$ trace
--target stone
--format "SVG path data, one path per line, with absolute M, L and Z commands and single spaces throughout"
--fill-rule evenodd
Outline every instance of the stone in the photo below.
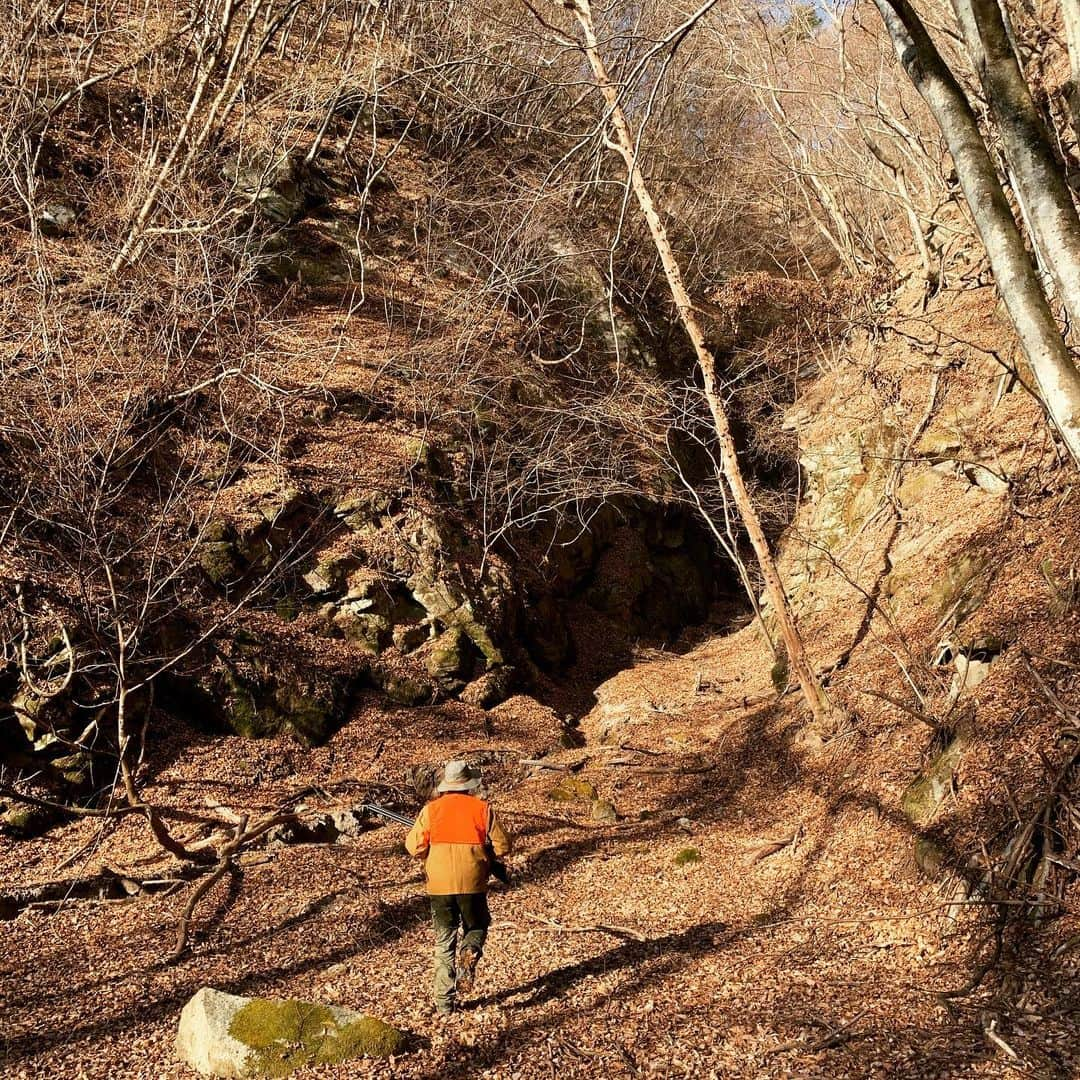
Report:
M 276 493 L 261 500 L 256 508 L 265 522 L 273 524 L 283 519 L 291 517 L 302 511 L 305 507 L 305 498 L 302 492 L 293 488 L 288 488 L 279 493 Z
M 377 681 L 388 698 L 392 703 L 406 707 L 412 707 L 433 702 L 436 696 L 436 689 L 430 682 L 386 671 Z
M 429 617 L 446 625 L 459 627 L 470 639 L 485 659 L 489 669 L 504 664 L 503 656 L 486 629 L 477 617 L 471 603 L 454 587 L 445 581 L 424 573 L 418 573 L 409 579 L 408 586 L 417 603 L 426 611 Z
M 334 625 L 343 632 L 347 640 L 354 642 L 371 655 L 376 656 L 380 654 L 391 639 L 391 625 L 385 617 L 377 614 L 361 614 L 349 609 L 337 612 L 333 619 Z
M 616 809 L 614 805 L 611 801 L 602 799 L 593 799 L 590 804 L 590 818 L 595 821 L 606 823 L 613 823 L 617 821 L 618 817 Z
M 354 492 L 342 498 L 334 507 L 334 514 L 343 520 L 350 529 L 357 530 L 376 521 L 390 512 L 394 501 L 394 496 L 385 491 L 373 490 L 364 492 Z
M 394 646 L 399 652 L 406 654 L 414 651 L 426 642 L 430 635 L 430 627 L 425 623 L 394 625 L 392 636 Z
M 282 677 L 261 670 L 253 677 L 241 676 L 235 671 L 226 669 L 220 676 L 220 683 L 213 692 L 226 725 L 236 734 L 249 738 L 260 738 L 289 733 L 306 745 L 320 745 L 344 722 L 355 688 L 355 680 L 342 676 L 317 687 L 292 678 Z
M 591 782 L 568 774 L 549 792 L 549 797 L 555 801 L 562 802 L 586 801 L 592 804 L 599 801 L 597 790 Z
M 338 1064 L 368 1056 L 386 1059 L 402 1051 L 406 1037 L 401 1031 L 376 1018 L 339 1007 L 291 999 L 246 998 L 203 987 L 188 1001 L 181 1013 L 175 1049 L 180 1060 L 204 1076 L 232 1078 L 284 1077 L 301 1068 Z
M 969 481 L 992 496 L 1001 497 L 1007 494 L 1010 489 L 1009 480 L 981 464 L 971 464 L 964 469 L 965 474 Z
M 235 581 L 242 575 L 242 569 L 235 545 L 228 541 L 211 541 L 199 545 L 199 565 L 212 584 L 222 588 Z
M 488 671 L 467 685 L 461 693 L 460 698 L 464 703 L 483 709 L 490 709 L 506 700 L 513 687 L 513 668 L 502 667 Z
M 460 627 L 451 626 L 433 641 L 425 665 L 429 675 L 435 678 L 451 678 L 459 676 L 465 672 L 468 662 L 468 639 Z
M 965 737 L 956 735 L 948 745 L 908 787 L 902 796 L 901 805 L 906 816 L 915 824 L 922 825 L 931 820 L 951 792 L 955 773 L 967 744 Z
M 70 236 L 74 231 L 77 218 L 77 213 L 72 207 L 63 203 L 54 201 L 46 204 L 42 207 L 37 220 L 38 227 L 44 235 L 54 238 L 62 238 Z
M 361 566 L 360 560 L 350 555 L 340 555 L 327 558 L 319 562 L 313 570 L 304 575 L 304 580 L 316 595 L 334 592 L 342 592 L 346 587 L 349 576 Z
M 954 700 L 962 694 L 973 690 L 982 684 L 989 675 L 992 661 L 972 658 L 964 653 L 958 653 L 953 661 L 956 672 L 950 689 L 950 693 Z

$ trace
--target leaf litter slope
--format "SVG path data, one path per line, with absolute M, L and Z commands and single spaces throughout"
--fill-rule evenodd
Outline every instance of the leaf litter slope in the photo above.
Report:
M 450 1022 L 436 1021 L 428 1009 L 429 933 L 419 877 L 392 828 L 376 829 L 349 845 L 288 848 L 250 855 L 232 892 L 224 885 L 200 920 L 205 929 L 192 958 L 174 968 L 161 965 L 183 897 L 156 897 L 125 905 L 70 905 L 54 915 L 28 911 L 6 929 L 3 1038 L 9 1076 L 188 1077 L 171 1053 L 177 1013 L 188 996 L 205 983 L 244 993 L 296 995 L 370 1011 L 416 1033 L 415 1048 L 400 1060 L 310 1071 L 312 1076 L 781 1075 L 1006 1075 L 1007 1065 L 982 1036 L 973 1002 L 951 1022 L 928 991 L 962 983 L 974 942 L 964 923 L 943 940 L 941 897 L 913 874 L 908 830 L 866 797 L 861 780 L 836 763 L 809 770 L 792 743 L 798 717 L 783 708 L 740 709 L 709 727 L 675 713 L 635 748 L 591 757 L 581 773 L 618 804 L 623 820 L 615 826 L 593 825 L 582 809 L 549 798 L 560 774 L 547 769 L 530 778 L 514 762 L 554 738 L 539 708 L 518 727 L 516 702 L 500 710 L 486 739 L 477 715 L 436 709 L 394 714 L 364 708 L 329 747 L 302 754 L 278 742 L 205 744 L 164 770 L 156 783 L 197 803 L 239 790 L 255 807 L 307 781 L 398 777 L 403 766 L 494 744 L 516 755 L 490 770 L 500 808 L 522 838 L 515 889 L 492 897 L 496 923 L 474 1000 Z M 85 823 L 62 829 L 25 865 L 7 871 L 24 879 L 40 878 L 90 837 Z M 745 633 L 682 663 L 731 672 L 756 648 Z M 93 857 L 130 864 L 140 855 L 141 836 L 122 824 Z M 636 670 L 655 703 L 673 674 L 668 663 Z M 762 843 L 800 828 L 798 842 L 755 862 Z M 676 855 L 691 846 L 701 859 L 677 868 Z M 566 751 L 552 759 L 572 765 L 583 752 Z M 275 781 L 292 760 L 300 770 Z
M 798 1076 L 1067 1076 L 1076 1074 L 1076 915 L 1025 932 L 1006 966 L 964 997 L 941 996 L 964 987 L 992 952 L 988 914 L 979 904 L 954 906 L 958 873 L 978 877 L 979 842 L 1008 838 L 1012 809 L 1031 807 L 1046 779 L 1037 751 L 1055 746 L 1056 719 L 1025 672 L 1018 649 L 1006 649 L 973 696 L 978 721 L 950 798 L 926 831 L 917 831 L 899 811 L 901 795 L 931 752 L 927 725 L 866 691 L 907 697 L 897 664 L 898 636 L 919 656 L 932 651 L 941 615 L 933 592 L 960 552 L 991 553 L 995 575 L 965 634 L 1001 634 L 1061 663 L 1043 673 L 1073 702 L 1077 611 L 1049 610 L 1040 564 L 1063 565 L 1077 534 L 1077 499 L 1039 441 L 1040 417 L 1024 399 L 1011 395 L 978 419 L 978 436 L 1015 481 L 1011 500 L 994 499 L 927 457 L 903 476 L 900 527 L 870 507 L 853 541 L 811 575 L 801 616 L 819 666 L 836 665 L 831 685 L 851 724 L 822 748 L 809 739 L 796 698 L 777 698 L 770 681 L 771 658 L 753 627 L 674 655 L 646 656 L 598 689 L 585 749 L 559 749 L 559 717 L 522 696 L 485 715 L 462 704 L 390 712 L 368 697 L 327 746 L 307 751 L 281 740 L 210 739 L 178 728 L 156 746 L 147 798 L 259 811 L 312 784 L 309 806 L 358 803 L 369 788 L 405 809 L 417 805 L 405 770 L 481 751 L 498 806 L 520 838 L 514 889 L 493 895 L 495 925 L 476 991 L 459 1016 L 439 1021 L 428 1007 L 430 933 L 420 877 L 392 826 L 376 828 L 347 843 L 254 850 L 200 908 L 194 952 L 177 966 L 165 966 L 184 891 L 123 904 L 69 903 L 54 913 L 32 908 L 2 927 L 0 1042 L 5 1077 L 191 1077 L 172 1054 L 176 1017 L 190 995 L 207 983 L 236 993 L 299 996 L 371 1012 L 413 1033 L 410 1051 L 391 1063 L 366 1062 L 308 1071 L 321 1077 Z M 814 388 L 801 438 L 805 445 L 882 415 L 882 393 L 895 401 L 906 436 L 922 414 L 935 362 L 909 344 L 876 355 L 871 380 L 835 371 Z M 0 872 L 12 888 L 110 865 L 148 876 L 163 868 L 139 824 L 128 818 L 99 835 L 96 821 L 69 823 L 40 840 L 0 849 Z M 957 423 L 997 376 L 971 362 L 947 376 L 930 431 Z M 593 822 L 587 801 L 552 798 L 566 772 L 520 764 L 545 753 L 618 807 L 618 823 Z M 885 620 L 876 609 L 864 634 L 866 603 L 884 566 L 907 573 Z M 934 882 L 915 869 L 915 839 L 935 839 L 952 870 Z M 992 333 L 984 299 L 952 314 L 956 336 Z M 814 507 L 803 509 L 784 557 L 788 576 L 797 569 Z M 928 709 L 941 712 L 948 688 L 919 669 Z

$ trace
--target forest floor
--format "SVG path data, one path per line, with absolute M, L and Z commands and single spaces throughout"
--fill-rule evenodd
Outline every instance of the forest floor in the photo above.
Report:
M 461 704 L 394 710 L 369 695 L 325 746 L 305 749 L 283 738 L 253 741 L 177 727 L 157 734 L 141 777 L 146 801 L 194 810 L 265 814 L 301 792 L 311 812 L 377 799 L 414 813 L 419 799 L 408 773 L 456 757 L 483 756 L 490 795 L 517 839 L 513 888 L 492 893 L 494 924 L 474 994 L 451 1019 L 434 1016 L 430 1003 L 431 933 L 419 866 L 405 855 L 398 827 L 381 824 L 339 844 L 266 845 L 249 852 L 197 910 L 190 952 L 168 963 L 189 886 L 123 901 L 33 905 L 0 925 L 0 1075 L 13 1078 L 186 1078 L 194 1075 L 175 1059 L 174 1038 L 181 1007 L 203 985 L 241 994 L 298 997 L 369 1011 L 409 1032 L 408 1050 L 394 1060 L 308 1070 L 299 1077 L 974 1077 L 1080 1076 L 1080 884 L 1066 882 L 1058 919 L 1017 921 L 998 949 L 985 875 L 1047 797 L 1048 777 L 1076 747 L 1068 712 L 1080 698 L 1080 494 L 1049 444 L 1042 415 L 1022 393 L 1000 393 L 1000 365 L 979 360 L 999 334 L 988 290 L 949 298 L 945 323 L 959 343 L 943 365 L 940 324 L 915 301 L 888 348 L 874 340 L 874 362 L 831 369 L 801 399 L 800 445 L 843 473 L 809 494 L 788 537 L 783 573 L 798 586 L 801 629 L 847 720 L 835 733 L 811 733 L 797 694 L 778 695 L 771 682 L 772 656 L 755 627 L 637 654 L 626 669 L 600 683 L 598 654 L 611 645 L 587 623 L 575 627 L 591 677 L 550 697 L 567 708 L 596 701 L 581 723 L 585 746 L 565 749 L 559 714 L 522 695 L 486 713 Z M 68 822 L 32 842 L 0 842 L 2 892 L 113 867 L 143 879 L 170 873 L 141 818 Z M 903 794 L 940 748 L 940 737 L 965 725 L 967 743 L 943 802 L 918 828 L 902 812 Z M 953 665 L 934 660 L 948 619 L 956 642 L 998 641 L 988 679 L 956 700 Z M 825 550 L 832 482 L 849 534 Z M 588 798 L 557 798 L 558 787 L 614 803 L 616 822 L 594 821 Z M 990 492 L 967 475 L 986 461 L 1009 482 Z
M 621 744 L 557 750 L 558 717 L 529 698 L 514 698 L 487 715 L 462 706 L 385 712 L 366 702 L 326 747 L 304 752 L 282 740 L 193 739 L 180 729 L 159 750 L 146 796 L 203 808 L 220 800 L 241 811 L 267 809 L 309 782 L 323 789 L 307 805 L 354 805 L 372 782 L 402 789 L 375 792 L 405 807 L 404 771 L 482 749 L 490 756 L 486 776 L 499 812 L 518 837 L 513 887 L 492 894 L 494 924 L 474 994 L 451 1019 L 434 1016 L 429 1003 L 431 936 L 418 866 L 405 855 L 395 826 L 374 827 L 347 843 L 267 847 L 244 856 L 241 874 L 218 888 L 198 911 L 193 950 L 177 965 L 167 963 L 186 892 L 26 911 L 0 928 L 0 1054 L 5 1078 L 191 1078 L 172 1049 L 179 1011 L 204 984 L 247 995 L 297 996 L 368 1011 L 410 1032 L 409 1050 L 391 1062 L 366 1061 L 296 1074 L 311 1077 L 814 1076 L 1070 1076 L 1078 1069 L 1076 978 L 1035 938 L 1011 973 L 956 997 L 993 948 L 983 911 L 961 905 L 914 869 L 911 826 L 880 797 L 885 777 L 845 741 L 822 749 L 805 742 L 796 697 L 775 700 L 752 627 L 679 655 L 645 658 L 600 693 L 654 718 Z M 129 818 L 102 834 L 97 821 L 71 823 L 33 845 L 6 845 L 0 870 L 9 885 L 54 879 L 67 859 L 83 872 L 101 863 L 131 866 L 149 854 L 145 825 Z M 617 824 L 594 823 L 586 802 L 559 801 L 551 792 L 568 775 L 587 781 L 619 808 Z M 574 773 L 519 764 L 541 753 Z

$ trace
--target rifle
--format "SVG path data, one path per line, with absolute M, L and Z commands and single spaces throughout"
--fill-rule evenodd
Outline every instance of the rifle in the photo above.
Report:
M 360 806 L 362 811 L 382 817 L 387 820 L 401 825 L 409 829 L 415 824 L 414 820 L 380 805 L 372 803 L 365 803 Z M 507 865 L 496 857 L 490 841 L 486 841 L 484 847 L 489 864 L 489 871 L 492 876 L 505 885 L 510 886 L 510 874 Z

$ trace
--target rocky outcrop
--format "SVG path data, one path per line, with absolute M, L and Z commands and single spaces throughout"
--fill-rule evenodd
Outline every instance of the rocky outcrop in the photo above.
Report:
M 406 1039 L 401 1031 L 373 1017 L 342 1008 L 291 999 L 280 1000 L 242 997 L 204 987 L 186 1004 L 181 1014 L 175 1046 L 179 1059 L 204 1076 L 232 1078 L 283 1077 L 301 1068 L 339 1064 L 367 1056 L 385 1058 L 400 1052 Z

